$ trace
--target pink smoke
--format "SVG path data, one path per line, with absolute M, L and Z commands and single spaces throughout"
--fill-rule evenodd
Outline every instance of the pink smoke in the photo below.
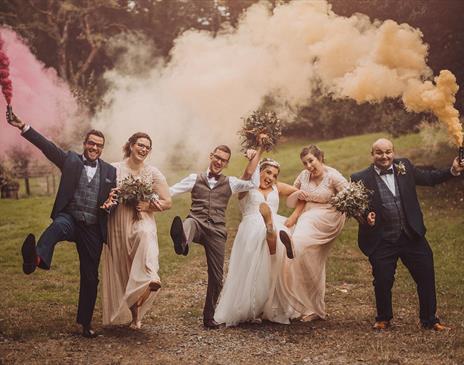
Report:
M 57 74 L 54 68 L 48 68 L 33 55 L 27 45 L 14 31 L 4 28 L 0 28 L 0 36 L 4 41 L 3 50 L 8 57 L 10 62 L 9 66 L 10 78 L 15 87 L 15 96 L 12 105 L 14 113 L 21 119 L 46 135 L 51 128 L 58 128 L 64 134 L 77 114 L 78 106 L 68 86 Z M 28 144 L 20 135 L 19 131 L 7 123 L 5 118 L 6 104 L 0 97 L 0 154 L 4 152 L 8 147 L 19 143 Z
M 12 83 L 9 77 L 9 61 L 8 57 L 3 50 L 4 42 L 0 34 L 0 84 L 7 104 L 11 104 L 12 92 Z

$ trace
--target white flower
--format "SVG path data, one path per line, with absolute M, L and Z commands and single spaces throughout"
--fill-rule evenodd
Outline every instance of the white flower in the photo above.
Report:
M 397 171 L 398 176 L 399 175 L 405 175 L 406 173 L 406 167 L 402 161 L 401 161 L 397 164 L 395 164 L 395 167 Z

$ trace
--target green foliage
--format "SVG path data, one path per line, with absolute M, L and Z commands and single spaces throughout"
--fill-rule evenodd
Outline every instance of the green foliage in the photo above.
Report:
M 295 121 L 286 125 L 284 129 L 284 134 L 288 136 L 297 137 L 303 136 L 315 139 L 330 139 L 359 134 L 375 132 L 385 130 L 394 136 L 398 136 L 410 132 L 417 131 L 420 123 L 424 118 L 425 114 L 421 114 L 409 113 L 405 111 L 403 106 L 397 100 L 388 100 L 374 104 L 366 103 L 358 105 L 355 101 L 347 99 L 334 100 L 326 96 L 316 96 L 311 102 L 311 104 L 303 108 L 299 111 Z

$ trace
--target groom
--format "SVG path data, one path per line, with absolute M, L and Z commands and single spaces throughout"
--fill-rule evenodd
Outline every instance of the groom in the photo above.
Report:
M 423 328 L 442 331 L 447 329 L 436 316 L 436 300 L 434 267 L 432 251 L 425 237 L 426 230 L 416 191 L 416 185 L 433 186 L 459 175 L 464 169 L 457 158 L 453 162 L 451 169 L 441 170 L 422 170 L 416 167 L 407 159 L 395 159 L 392 141 L 383 138 L 374 142 L 371 152 L 373 163 L 370 167 L 351 176 L 352 181 L 362 181 L 367 189 L 374 191 L 370 212 L 367 217 L 367 224 L 359 224 L 358 241 L 360 249 L 368 257 L 372 267 L 377 313 L 374 329 L 381 330 L 388 328 L 393 317 L 391 292 L 398 258 L 402 261 L 409 271 L 417 286 L 420 310 L 420 321 Z
M 65 152 L 22 121 L 13 113 L 10 119 L 7 112 L 7 122 L 21 130 L 22 136 L 41 150 L 47 158 L 61 170 L 62 176 L 51 216 L 54 222 L 43 232 L 36 245 L 34 234 L 29 234 L 22 245 L 23 267 L 24 274 L 31 274 L 37 267 L 49 271 L 55 246 L 59 241 L 70 241 L 75 242 L 79 256 L 80 264 L 80 288 L 77 321 L 82 327 L 82 335 L 89 338 L 96 337 L 95 332 L 90 328 L 97 295 L 98 277 L 98 268 L 103 244 L 106 240 L 107 234 L 107 213 L 99 208 L 108 196 L 111 188 L 115 187 L 116 171 L 114 167 L 100 159 L 105 140 L 103 134 L 95 129 L 88 132 L 83 143 L 84 153 L 80 155 L 72 151 Z
M 203 323 L 206 328 L 215 329 L 219 327 L 218 323 L 214 321 L 214 314 L 217 301 L 222 288 L 224 259 L 227 234 L 225 223 L 225 212 L 230 198 L 232 194 L 251 190 L 259 187 L 259 171 L 257 167 L 261 153 L 261 147 L 258 151 L 250 150 L 246 152 L 249 162 L 246 169 L 247 175 L 252 176 L 251 180 L 244 180 L 233 177 L 228 177 L 222 174 L 222 170 L 228 165 L 231 155 L 231 151 L 228 146 L 219 145 L 209 155 L 210 163 L 206 172 L 190 175 L 170 188 L 171 197 L 186 192 L 191 192 L 192 204 L 187 218 L 182 222 L 181 218 L 177 216 L 173 220 L 170 232 L 174 245 L 175 252 L 179 255 L 188 255 L 189 243 L 194 242 L 204 245 L 208 269 L 208 285 L 203 314 Z

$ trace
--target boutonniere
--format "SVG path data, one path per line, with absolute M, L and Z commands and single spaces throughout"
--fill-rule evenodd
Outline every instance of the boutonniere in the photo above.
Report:
M 406 173 L 406 167 L 402 161 L 401 160 L 398 164 L 394 164 L 395 167 L 398 175 L 405 175 Z

